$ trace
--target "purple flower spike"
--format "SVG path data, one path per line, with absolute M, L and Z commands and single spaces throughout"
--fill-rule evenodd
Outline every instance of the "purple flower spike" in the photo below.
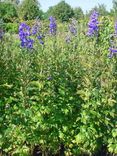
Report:
M 42 26 L 41 21 L 40 20 L 36 20 L 34 25 L 33 26 L 31 30 L 31 34 L 34 35 L 38 34 L 41 30 Z
M 30 35 L 30 27 L 24 23 L 21 23 L 19 27 L 19 35 L 31 36 Z
M 98 33 L 98 23 L 99 25 L 98 19 L 99 15 L 98 12 L 95 11 L 91 14 L 90 19 L 90 20 L 88 24 L 88 30 L 87 34 L 88 36 L 92 36 L 96 35 L 97 37 Z
M 72 19 L 71 22 L 68 27 L 69 27 L 69 30 L 71 33 L 72 34 L 75 36 L 77 36 L 77 21 L 74 19 Z
M 50 22 L 49 29 L 50 27 L 50 34 L 52 35 L 56 35 L 57 27 L 56 21 L 54 17 L 50 16 L 49 18 Z
M 38 35 L 40 36 L 37 36 L 38 41 L 39 39 L 40 44 L 44 45 L 44 40 L 43 42 L 44 36 L 42 35 Z
M 117 49 L 111 48 L 109 48 L 110 54 L 107 56 L 110 58 L 112 58 L 114 54 L 117 54 Z
M 110 52 L 113 53 L 117 53 L 117 49 L 111 48 L 109 48 Z
M 4 33 L 3 29 L 0 29 L 0 39 L 2 39 L 4 35 Z
M 39 39 L 39 40 L 43 38 L 40 34 L 37 38 Z
M 28 39 L 27 46 L 27 48 L 32 49 L 33 47 L 34 40 L 30 39 Z
M 117 36 L 117 20 L 115 23 L 115 33 Z
M 31 30 L 29 26 L 27 24 L 23 23 L 21 23 L 19 27 L 19 35 L 21 43 L 21 47 L 24 48 L 32 49 L 33 47 L 34 40 L 33 40 L 29 38 L 31 34 L 30 31 Z
M 71 42 L 71 38 L 68 34 L 65 39 L 66 43 L 70 43 Z
M 32 35 L 36 35 L 38 31 L 38 27 L 37 26 L 33 26 L 32 29 Z

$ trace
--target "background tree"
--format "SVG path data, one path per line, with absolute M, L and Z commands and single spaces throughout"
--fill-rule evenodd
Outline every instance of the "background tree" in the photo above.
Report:
M 63 22 L 66 21 L 68 21 L 70 17 L 71 18 L 72 18 L 74 14 L 73 10 L 70 5 L 65 2 L 66 1 L 61 1 L 61 2 L 54 6 L 49 8 L 49 11 L 48 9 L 47 14 L 50 16 L 51 15 L 55 17 L 57 19 Z
M 83 18 L 84 16 L 83 9 L 82 11 L 81 7 L 78 7 L 74 9 L 74 18 L 78 20 L 79 19 Z
M 95 10 L 98 12 L 100 12 L 98 13 L 102 16 L 107 16 L 109 13 L 106 8 L 105 4 L 98 4 L 98 6 L 96 6 L 90 10 L 88 14 L 91 15 L 92 11 Z
M 6 23 L 15 21 L 13 20 L 18 17 L 17 11 L 15 7 L 12 3 L 0 2 L 0 19 L 4 19 L 2 20 Z
M 19 8 L 19 15 L 25 20 L 31 20 L 36 18 L 37 17 L 42 18 L 42 10 L 40 9 L 40 5 L 38 1 L 39 0 L 23 0 L 20 5 Z
M 51 16 L 54 16 L 54 7 L 48 7 L 50 8 L 46 11 L 48 12 L 45 12 L 45 19 L 48 19 L 50 15 Z
M 20 0 L 4 0 L 4 2 L 12 3 L 13 4 L 18 5 L 20 2 Z
M 116 19 L 117 17 L 117 0 L 113 0 L 113 7 L 111 11 L 111 13 Z
M 106 5 L 104 4 L 98 4 L 97 11 L 103 16 L 105 16 L 109 14 L 109 13 L 106 8 Z

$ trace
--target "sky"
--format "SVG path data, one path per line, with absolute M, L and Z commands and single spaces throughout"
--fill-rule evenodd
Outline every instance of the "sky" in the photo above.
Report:
M 107 10 L 110 10 L 112 7 L 112 0 L 64 0 L 74 8 L 75 7 L 80 7 L 82 8 L 84 12 L 88 11 L 95 6 L 99 4 L 105 4 L 107 8 Z M 50 6 L 53 6 L 60 2 L 60 0 L 39 0 L 40 4 L 41 4 L 41 8 L 43 11 L 47 11 Z

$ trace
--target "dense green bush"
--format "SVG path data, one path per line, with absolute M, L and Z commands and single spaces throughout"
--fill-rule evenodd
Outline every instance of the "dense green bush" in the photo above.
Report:
M 4 26 L 5 31 L 10 33 L 14 33 L 17 34 L 18 32 L 18 28 L 19 24 L 17 23 L 6 23 Z
M 20 48 L 20 42 L 15 36 L 4 36 L 3 40 L 0 40 L 0 71 L 1 75 L 0 82 L 0 146 L 2 150 L 14 156 L 29 156 L 34 147 L 38 145 L 44 154 L 51 153 L 51 155 L 58 152 L 63 145 L 64 147 L 64 153 L 66 156 L 83 154 L 84 153 L 91 154 L 95 153 L 105 146 L 107 151 L 114 154 L 117 154 L 117 118 L 116 114 L 117 110 L 117 61 L 115 57 L 111 59 L 107 58 L 108 52 L 110 35 L 114 32 L 112 20 L 101 18 L 100 31 L 98 40 L 94 38 L 90 38 L 86 36 L 86 30 L 85 23 L 80 23 L 77 36 L 73 37 L 70 43 L 65 43 L 65 37 L 68 32 L 61 31 L 57 33 L 57 36 L 51 36 L 47 35 L 45 38 L 45 43 L 43 46 L 36 42 L 34 49 L 30 50 Z
M 54 6 L 49 8 L 49 11 L 48 9 L 47 14 L 48 18 L 49 16 L 53 16 L 57 18 L 56 19 L 60 20 L 61 22 L 70 21 L 68 20 L 74 16 L 74 12 L 70 5 L 68 4 L 63 0 L 61 2 Z
M 40 5 L 38 1 L 36 0 L 29 0 L 31 1 L 27 0 L 23 0 L 19 6 L 19 16 L 22 17 L 23 20 L 32 20 L 36 18 L 37 17 L 39 17 L 41 20 L 43 13 L 41 9 L 40 11 Z
M 2 20 L 7 23 L 8 22 L 14 22 L 14 21 L 18 16 L 17 11 L 14 5 L 11 3 L 0 2 L 0 19 L 4 19 Z

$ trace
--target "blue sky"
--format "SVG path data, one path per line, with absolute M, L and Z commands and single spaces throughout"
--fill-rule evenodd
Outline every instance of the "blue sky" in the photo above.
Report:
M 65 1 L 73 7 L 79 7 L 79 6 L 83 9 L 84 13 L 87 9 L 87 11 L 94 7 L 96 5 L 101 4 L 105 4 L 108 10 L 110 10 L 112 7 L 112 0 L 67 0 Z M 54 5 L 58 3 L 59 2 L 61 1 L 59 0 L 39 0 L 39 1 L 41 5 L 41 7 L 43 11 L 47 11 L 47 10 L 49 7 Z

